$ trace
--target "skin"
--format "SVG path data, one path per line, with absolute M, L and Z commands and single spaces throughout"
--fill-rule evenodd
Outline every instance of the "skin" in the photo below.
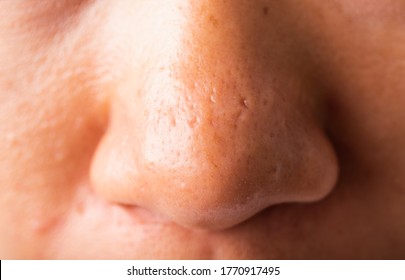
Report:
M 217 1 L 212 0 L 134 1 L 99 1 L 95 0 L 45 1 L 0 1 L 0 225 L 0 259 L 221 259 L 384 259 L 405 258 L 405 152 L 403 145 L 405 138 L 405 94 L 405 0 L 389 0 Z

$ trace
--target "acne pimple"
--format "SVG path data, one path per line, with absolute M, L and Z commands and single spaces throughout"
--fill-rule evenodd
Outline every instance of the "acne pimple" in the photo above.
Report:
M 240 104 L 242 107 L 247 109 L 248 107 L 248 102 L 246 98 L 244 97 L 243 96 L 240 100 Z

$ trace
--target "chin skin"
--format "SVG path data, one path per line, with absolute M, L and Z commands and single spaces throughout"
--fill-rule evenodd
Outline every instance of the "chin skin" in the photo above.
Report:
M 401 169 L 405 166 L 403 112 L 405 42 L 402 1 L 264 1 L 128 1 L 54 1 L 33 7 L 21 1 L 0 1 L 0 17 L 0 68 L 0 246 L 0 259 L 371 259 L 405 258 L 404 187 L 405 178 Z

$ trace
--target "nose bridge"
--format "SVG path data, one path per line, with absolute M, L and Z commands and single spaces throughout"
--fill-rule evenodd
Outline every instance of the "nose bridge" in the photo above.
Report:
M 253 89 L 252 83 L 258 83 L 259 79 L 253 80 L 258 63 L 252 60 L 251 49 L 248 45 L 246 34 L 253 23 L 248 20 L 241 20 L 241 14 L 234 13 L 236 2 L 242 5 L 247 1 L 179 1 L 169 7 L 174 13 L 159 24 L 165 30 L 161 46 L 153 49 L 152 69 L 141 71 L 146 78 L 140 89 L 143 93 L 137 102 L 142 104 L 141 110 L 132 110 L 135 114 L 133 119 L 144 119 L 140 135 L 143 148 L 140 153 L 148 164 L 173 169 L 169 167 L 197 168 L 197 165 L 204 165 L 205 160 L 215 161 L 208 155 L 203 155 L 207 146 L 226 158 L 232 148 L 224 142 L 229 142 L 236 132 L 234 127 L 248 106 L 253 106 L 258 100 L 257 91 Z M 182 166 L 182 161 L 187 161 L 189 166 Z M 195 160 L 189 160 L 189 155 L 193 156 Z M 196 163 L 193 167 L 190 162 Z M 229 152 L 225 151 L 226 146 Z
M 249 36 L 249 31 L 258 31 L 259 25 L 254 26 L 258 19 L 256 14 L 249 5 L 250 1 L 216 1 L 206 0 L 204 1 L 190 1 L 186 11 L 179 15 L 184 18 L 183 25 L 178 26 L 182 30 L 181 47 L 179 48 L 182 62 L 182 67 L 178 67 L 177 74 L 181 75 L 198 77 L 202 80 L 216 80 L 223 74 L 231 74 L 230 70 L 238 70 L 242 64 L 250 63 L 244 59 L 250 56 L 253 52 L 257 51 L 257 44 L 252 51 L 251 46 L 255 45 L 254 36 Z M 240 11 L 244 12 L 243 16 Z
M 152 12 L 148 4 L 136 13 L 141 15 L 145 9 L 148 16 L 139 23 L 136 18 L 131 24 L 135 26 L 133 38 L 137 58 L 155 58 L 170 64 L 180 62 L 181 66 L 191 65 L 188 67 L 179 67 L 189 71 L 194 69 L 193 74 L 197 72 L 207 72 L 207 65 L 221 65 L 221 62 L 226 61 L 226 65 L 230 65 L 239 58 L 256 52 L 260 47 L 257 41 L 265 38 L 261 34 L 264 29 L 269 33 L 268 27 L 272 24 L 262 24 L 263 20 L 272 21 L 271 17 L 266 17 L 269 9 L 266 5 L 258 5 L 257 1 L 234 0 L 228 1 L 204 0 L 200 1 L 182 0 L 158 1 Z M 145 52 L 150 53 L 145 57 Z

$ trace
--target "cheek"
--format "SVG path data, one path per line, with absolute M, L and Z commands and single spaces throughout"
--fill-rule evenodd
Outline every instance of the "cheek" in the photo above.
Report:
M 11 244 L 19 244 L 19 249 L 14 251 L 22 250 L 27 253 L 31 250 L 35 252 L 43 252 L 44 243 L 49 242 L 51 231 L 59 225 L 69 208 L 77 186 L 81 185 L 85 180 L 90 158 L 102 130 L 93 120 L 92 116 L 86 113 L 85 109 L 90 108 L 86 99 L 75 97 L 60 103 L 54 103 L 41 96 L 31 92 L 35 97 L 21 97 L 22 92 L 13 92 L 7 105 L 3 104 L 7 110 L 0 113 L 1 124 L 0 129 L 0 144 L 2 148 L 0 152 L 0 173 L 1 211 L 0 219 L 2 224 L 7 226 L 3 228 L 4 232 L 1 236 L 6 240 L 5 249 L 9 246 L 10 240 L 16 240 Z M 31 256 L 36 258 L 41 256 Z
M 405 11 L 405 1 L 401 0 L 385 0 L 381 1 L 375 0 L 371 1 L 363 0 L 353 1 L 347 0 L 339 1 L 342 11 L 348 16 L 354 19 L 358 18 L 360 19 L 362 18 L 374 23 L 392 23 L 396 24 L 401 23 L 405 23 L 403 15 Z
M 101 79 L 97 79 L 94 71 L 101 69 L 94 66 L 98 58 L 83 47 L 76 48 L 63 44 L 47 49 L 47 44 L 43 42 L 44 50 L 40 51 L 34 47 L 30 50 L 20 54 L 11 50 L 1 59 L 0 92 L 1 109 L 0 114 L 0 162 L 1 224 L 9 226 L 2 228 L 3 237 L 1 247 L 8 248 L 11 239 L 13 244 L 18 244 L 21 255 L 29 256 L 29 252 L 44 252 L 45 243 L 51 240 L 51 232 L 60 225 L 69 209 L 77 188 L 87 181 L 89 165 L 94 150 L 105 128 L 107 105 L 105 92 L 100 91 L 100 87 L 108 90 L 108 83 Z M 16 50 L 23 45 L 29 48 L 31 42 L 29 40 L 16 45 Z M 35 258 L 42 256 L 31 256 Z

